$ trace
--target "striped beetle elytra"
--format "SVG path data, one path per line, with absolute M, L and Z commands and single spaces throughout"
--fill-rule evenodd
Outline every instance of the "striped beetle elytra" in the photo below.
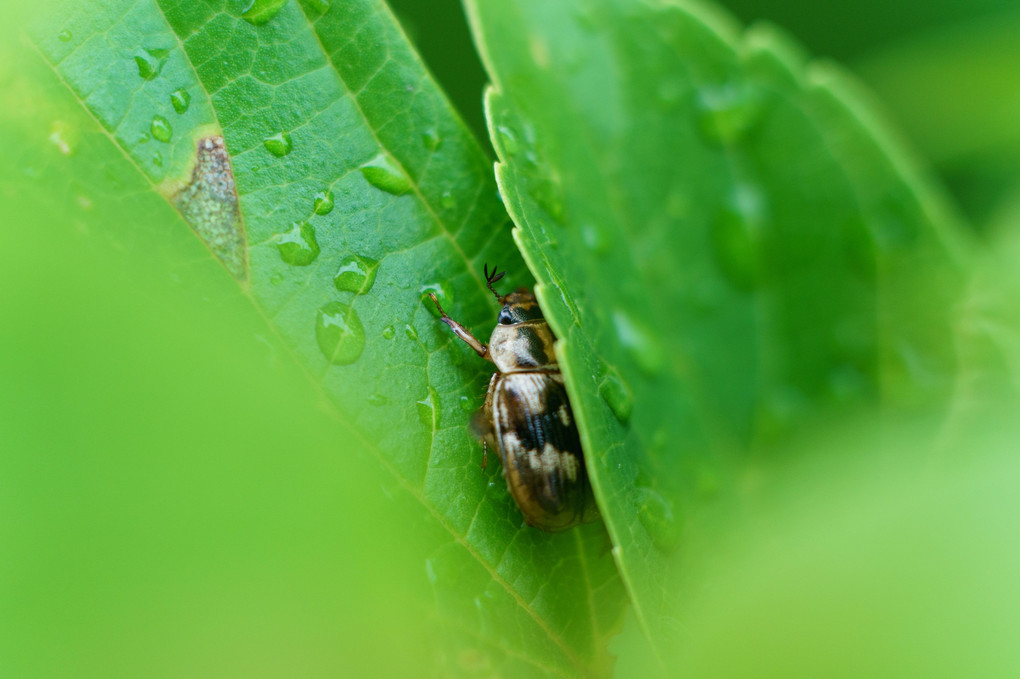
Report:
M 488 345 L 484 345 L 463 326 L 446 315 L 434 293 L 430 295 L 446 325 L 481 357 L 493 362 L 497 370 L 491 378 L 483 407 L 472 419 L 471 431 L 484 444 L 483 468 L 490 445 L 498 451 L 509 491 L 528 524 L 545 531 L 558 532 L 599 518 L 587 473 L 578 430 L 554 351 L 555 339 L 533 294 L 524 287 L 502 296 L 493 287 L 506 273 L 489 272 L 486 264 L 484 271 L 488 287 L 502 307 Z

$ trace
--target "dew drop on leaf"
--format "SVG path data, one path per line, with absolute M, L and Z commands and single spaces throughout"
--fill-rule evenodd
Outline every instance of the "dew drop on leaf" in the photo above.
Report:
M 382 395 L 377 393 L 378 394 L 373 394 L 367 398 L 369 404 L 375 406 L 382 406 L 387 404 L 390 402 L 388 398 Z
M 359 316 L 351 306 L 342 302 L 334 301 L 325 305 L 318 310 L 316 320 L 316 337 L 319 348 L 328 361 L 336 365 L 348 365 L 360 358 L 366 343 L 365 331 Z
M 163 163 L 163 158 L 161 153 L 157 152 L 152 155 L 152 163 L 158 167 L 162 167 Z
M 760 117 L 762 110 L 762 100 L 756 91 L 747 85 L 735 83 L 728 83 L 721 85 L 701 87 L 697 92 L 696 100 L 698 129 L 706 140 L 715 145 L 731 146 L 741 142 Z
M 382 330 L 382 334 L 383 338 L 388 340 L 392 339 L 395 335 L 395 331 L 393 326 L 388 326 Z
M 313 200 L 313 211 L 319 215 L 325 215 L 331 212 L 334 208 L 333 192 L 327 189 L 316 193 Z
M 253 0 L 241 14 L 241 18 L 253 25 L 259 26 L 268 22 L 280 11 L 281 7 L 285 4 L 286 0 Z
M 337 290 L 361 294 L 368 292 L 373 287 L 379 263 L 375 260 L 351 254 L 343 258 L 333 278 L 334 284 Z
M 439 428 L 438 394 L 433 387 L 429 386 L 427 395 L 423 399 L 416 401 L 416 406 L 419 419 L 422 424 L 431 431 Z
M 634 399 L 632 391 L 615 370 L 603 371 L 603 377 L 599 384 L 599 392 L 621 424 L 625 425 L 629 422 L 633 409 Z
M 401 168 L 385 153 L 381 153 L 362 166 L 360 170 L 368 182 L 377 188 L 394 195 L 403 195 L 411 189 L 411 181 Z
M 164 143 L 169 143 L 173 135 L 173 130 L 169 121 L 163 116 L 157 115 L 153 117 L 150 126 L 150 132 L 153 138 Z
M 306 266 L 314 262 L 320 252 L 320 248 L 316 238 L 314 227 L 308 222 L 294 223 L 290 230 L 277 236 L 277 246 L 282 260 L 289 264 L 299 266 Z
M 266 149 L 273 155 L 277 157 L 282 157 L 288 155 L 292 149 L 292 143 L 290 135 L 285 132 L 281 132 L 265 139 L 263 143 Z
M 710 226 L 710 238 L 715 261 L 724 277 L 737 288 L 746 291 L 753 287 L 758 277 L 759 269 L 758 251 L 759 235 L 764 228 L 765 214 L 764 200 L 757 189 L 748 185 L 738 185 L 729 204 L 718 213 Z
M 581 225 L 581 235 L 585 246 L 595 254 L 601 256 L 606 255 L 609 251 L 609 240 L 604 231 L 594 224 L 589 222 Z
M 284 281 L 284 277 L 282 273 L 277 272 L 273 274 L 270 278 L 270 283 L 273 285 L 279 285 Z
M 169 53 L 169 50 L 156 48 L 144 48 L 135 53 L 134 58 L 138 71 L 139 76 L 148 81 L 155 79 L 159 74 Z
M 503 125 L 497 126 L 497 131 L 501 146 L 506 155 L 511 157 L 517 154 L 519 147 L 516 137 L 511 129 Z
M 447 285 L 443 283 L 427 283 L 420 288 L 419 292 L 421 301 L 434 317 L 440 318 L 441 315 L 435 304 L 430 298 L 430 294 L 435 294 L 441 306 L 448 311 L 452 305 L 453 299 L 453 294 L 451 288 Z
M 68 30 L 63 30 L 57 35 L 58 39 L 62 42 L 69 42 L 73 39 L 73 34 Z
M 474 406 L 472 401 L 469 397 L 465 396 L 461 396 L 459 399 L 459 403 L 462 410 L 469 412 L 474 411 Z
M 170 96 L 171 103 L 175 111 L 179 114 L 184 114 L 189 109 L 191 98 L 190 94 L 186 89 L 180 88 L 171 93 Z
M 652 330 L 623 310 L 617 309 L 612 314 L 613 324 L 619 343 L 631 356 L 642 371 L 649 375 L 654 375 L 659 372 L 665 363 L 665 352 L 660 342 Z
M 430 128 L 422 133 L 422 141 L 426 148 L 432 151 L 438 150 L 442 143 L 442 139 L 435 128 Z
M 679 546 L 682 533 L 682 520 L 673 502 L 655 490 L 649 487 L 637 486 L 634 490 L 634 494 L 637 505 L 639 519 L 651 538 L 652 542 L 659 551 L 669 555 Z
M 448 210 L 453 209 L 456 205 L 456 201 L 453 195 L 452 191 L 448 190 L 443 192 L 441 196 L 440 203 L 442 208 Z
M 409 339 L 414 340 L 418 340 L 418 334 L 416 328 L 410 324 L 406 324 L 404 328 L 405 334 Z

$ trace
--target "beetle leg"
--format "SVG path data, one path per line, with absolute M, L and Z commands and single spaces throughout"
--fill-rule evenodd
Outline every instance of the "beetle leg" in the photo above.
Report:
M 448 325 L 458 337 L 466 343 L 483 358 L 491 360 L 487 346 L 483 344 L 476 338 L 463 326 L 449 317 L 440 305 L 438 300 L 435 294 L 430 293 L 430 297 L 435 304 L 441 315 L 441 321 Z

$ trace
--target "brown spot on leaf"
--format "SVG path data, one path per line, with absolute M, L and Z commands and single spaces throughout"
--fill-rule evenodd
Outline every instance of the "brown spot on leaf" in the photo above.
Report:
M 243 281 L 247 279 L 248 273 L 247 244 L 239 207 L 230 160 L 222 136 L 207 136 L 197 142 L 195 165 L 192 171 L 190 182 L 172 196 L 171 201 L 198 235 L 236 278 Z

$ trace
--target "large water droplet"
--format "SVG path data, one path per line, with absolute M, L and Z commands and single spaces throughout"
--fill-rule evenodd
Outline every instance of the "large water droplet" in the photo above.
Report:
M 363 165 L 360 169 L 366 180 L 374 186 L 382 190 L 395 195 L 403 195 L 411 189 L 411 181 L 401 168 L 385 153 L 381 153 Z
M 643 323 L 635 319 L 623 310 L 617 309 L 612 314 L 614 328 L 621 346 L 628 351 L 641 370 L 650 375 L 658 373 L 665 364 L 665 352 L 654 332 Z
M 316 323 L 316 338 L 320 349 L 327 360 L 336 365 L 348 365 L 357 360 L 364 350 L 366 339 L 364 328 L 358 315 L 352 307 L 342 302 L 333 301 L 318 309 Z
M 666 554 L 670 554 L 679 546 L 682 533 L 682 519 L 673 502 L 655 490 L 647 487 L 638 486 L 634 489 L 639 519 L 651 538 L 653 543 L 658 550 Z
M 170 94 L 170 100 L 175 111 L 179 114 L 184 114 L 189 109 L 191 98 L 191 96 L 186 89 L 180 88 Z
M 439 401 L 437 392 L 429 385 L 427 395 L 422 399 L 416 402 L 417 411 L 420 422 L 431 431 L 439 428 Z
M 361 294 L 368 292 L 373 287 L 379 263 L 375 260 L 351 254 L 343 258 L 333 278 L 334 284 L 337 290 Z
M 264 146 L 271 154 L 277 157 L 283 157 L 290 153 L 292 149 L 292 142 L 289 133 L 281 132 L 263 140 Z
M 511 157 L 517 154 L 519 147 L 516 137 L 511 129 L 505 126 L 501 125 L 497 127 L 497 133 L 500 145 L 507 156 Z
M 144 48 L 135 53 L 134 57 L 138 70 L 139 76 L 145 80 L 150 81 L 154 79 L 158 76 L 169 53 L 169 49 L 151 48 Z
M 467 396 L 461 396 L 459 399 L 459 403 L 462 410 L 469 412 L 473 411 L 475 409 L 473 401 Z
M 253 25 L 262 25 L 270 21 L 280 10 L 287 0 L 253 0 L 243 12 L 241 16 L 244 20 Z
M 448 190 L 441 195 L 440 204 L 443 209 L 449 210 L 453 209 L 456 205 L 456 201 L 453 195 L 452 191 Z
M 724 276 L 737 288 L 743 290 L 751 290 L 759 277 L 759 242 L 766 218 L 765 202 L 760 192 L 752 185 L 743 184 L 736 186 L 728 205 L 723 208 L 712 223 L 710 235 L 714 258 Z
M 441 306 L 447 311 L 452 307 L 453 297 L 452 289 L 447 285 L 443 283 L 428 283 L 420 287 L 419 293 L 421 301 L 434 317 L 440 318 L 441 315 L 435 304 L 430 298 L 430 294 L 435 294 Z
M 395 335 L 395 331 L 393 326 L 388 326 L 382 330 L 382 334 L 383 338 L 388 340 L 392 339 Z
M 313 204 L 313 211 L 319 215 L 325 215 L 331 212 L 334 208 L 333 192 L 327 189 L 326 191 L 321 191 L 315 194 Z
M 729 146 L 740 142 L 754 126 L 762 112 L 762 98 L 756 90 L 748 85 L 737 83 L 728 83 L 723 85 L 700 88 L 696 100 L 698 112 L 698 128 L 706 139 L 714 144 Z
M 173 135 L 173 130 L 169 121 L 163 116 L 157 115 L 153 117 L 150 127 L 151 136 L 162 143 L 169 143 Z
M 441 146 L 442 140 L 438 132 L 435 128 L 430 128 L 421 134 L 423 143 L 427 149 L 434 151 L 438 149 Z
M 301 223 L 294 223 L 290 230 L 277 236 L 277 246 L 282 260 L 290 265 L 305 266 L 310 264 L 316 259 L 320 252 L 320 248 L 316 238 L 314 227 L 310 223 L 305 222 Z
M 62 42 L 70 42 L 74 36 L 70 31 L 65 29 L 60 32 L 57 37 Z
M 607 403 L 620 423 L 626 425 L 629 421 L 632 413 L 634 401 L 633 393 L 615 370 L 603 370 L 603 377 L 599 384 L 599 393 Z

